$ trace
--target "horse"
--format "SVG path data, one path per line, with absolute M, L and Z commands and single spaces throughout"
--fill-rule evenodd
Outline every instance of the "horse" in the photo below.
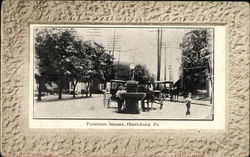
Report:
M 181 80 L 179 79 L 178 81 L 174 83 L 173 87 L 170 91 L 170 95 L 171 101 L 178 101 L 178 98 L 181 87 Z
M 179 91 L 178 87 L 173 87 L 170 91 L 171 102 L 172 101 L 178 101 Z
M 145 110 L 146 109 L 145 106 L 145 100 L 147 104 L 147 109 L 152 109 L 151 110 L 153 109 L 153 92 L 149 90 L 150 89 L 146 87 L 142 85 L 142 87 L 141 85 L 138 89 L 138 92 L 142 92 L 146 93 L 146 95 L 144 99 L 142 101 L 141 99 L 141 104 L 142 110 Z M 150 108 L 149 104 L 151 103 L 151 108 Z

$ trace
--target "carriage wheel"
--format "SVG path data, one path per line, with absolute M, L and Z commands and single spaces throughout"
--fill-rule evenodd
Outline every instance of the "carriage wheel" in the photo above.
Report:
M 167 97 L 166 94 L 162 94 L 163 97 L 162 98 L 164 101 Z

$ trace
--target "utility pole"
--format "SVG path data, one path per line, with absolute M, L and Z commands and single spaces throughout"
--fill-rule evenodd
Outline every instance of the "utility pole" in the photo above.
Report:
M 160 30 L 158 28 L 157 33 L 157 81 L 161 80 L 160 79 L 160 73 L 159 68 L 160 70 L 160 63 L 159 65 L 160 61 L 159 56 L 160 52 L 159 48 L 160 36 L 159 38 L 160 34 Z
M 157 32 L 157 81 L 160 81 L 161 71 L 161 59 L 162 45 L 163 41 L 162 43 L 162 33 L 166 31 L 167 30 L 162 30 L 162 28 L 158 28 L 157 30 L 152 30 L 148 32 Z
M 172 66 L 173 65 L 169 65 L 169 81 L 172 81 L 172 68 L 171 70 Z
M 169 81 L 172 81 L 173 80 L 172 75 L 172 54 L 171 56 L 172 51 L 172 47 L 170 47 L 169 54 Z
M 119 68 L 120 60 L 120 50 L 117 52 L 119 52 L 118 57 L 118 66 Z
M 120 54 L 121 48 L 120 43 L 121 45 L 120 41 L 120 37 L 121 36 L 117 35 L 117 33 L 115 29 L 114 27 L 113 34 L 108 40 L 109 40 L 107 46 L 107 47 L 111 52 L 112 58 L 113 56 L 113 62 L 115 59 L 115 53 L 118 52 L 118 56 L 116 56 L 117 62 L 116 70 L 119 71 L 120 63 Z M 115 76 L 116 78 L 118 74 L 116 72 Z
M 162 42 L 164 43 L 164 51 L 165 49 L 164 54 L 164 79 L 166 82 L 166 63 L 167 65 L 166 60 L 167 60 L 166 53 L 166 42 Z
M 158 29 L 157 33 L 158 35 L 158 36 L 157 40 L 158 38 L 157 43 L 157 55 L 158 53 L 157 58 L 157 80 L 160 81 L 161 66 L 161 56 L 162 42 L 162 29 L 160 29 L 162 28 Z
M 116 30 L 114 30 L 113 35 L 113 37 L 109 38 L 109 41 L 107 46 L 110 51 L 111 51 L 111 54 L 114 58 L 115 54 L 116 51 L 120 53 L 120 46 L 121 48 L 120 43 L 120 37 L 116 34 Z M 119 57 L 121 55 L 119 53 L 118 56 Z M 118 61 L 121 59 L 119 58 L 118 59 Z
M 113 42 L 112 54 L 114 57 L 115 45 L 116 38 L 115 34 L 115 30 L 114 29 Z

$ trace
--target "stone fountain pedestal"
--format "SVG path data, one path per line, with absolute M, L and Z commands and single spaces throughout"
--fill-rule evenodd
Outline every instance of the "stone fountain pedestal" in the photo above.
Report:
M 126 106 L 123 110 L 125 113 L 138 114 L 140 113 L 140 108 L 139 110 L 138 102 L 139 100 L 143 100 L 145 98 L 146 94 L 146 93 L 141 92 L 137 92 L 137 87 L 138 81 L 130 80 L 128 81 L 126 81 L 127 87 L 126 86 L 127 93 L 125 93 L 121 94 L 122 99 L 125 100 L 125 106 Z

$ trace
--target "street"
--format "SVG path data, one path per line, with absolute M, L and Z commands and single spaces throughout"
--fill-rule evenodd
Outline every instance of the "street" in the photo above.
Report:
M 95 94 L 91 96 L 93 97 L 83 98 L 79 96 L 75 99 L 71 99 L 72 95 L 64 95 L 62 100 L 56 100 L 57 96 L 49 96 L 42 98 L 46 101 L 38 102 L 35 101 L 34 106 L 34 118 L 61 118 L 65 119 L 76 118 L 82 119 L 86 118 L 91 119 L 103 119 L 101 118 L 108 119 L 204 119 L 211 119 L 212 106 L 209 101 L 205 101 L 193 100 L 191 106 L 191 115 L 187 117 L 185 116 L 186 110 L 186 106 L 184 102 L 184 98 L 179 96 L 179 102 L 172 102 L 168 100 L 168 99 L 164 101 L 163 107 L 160 111 L 160 105 L 155 103 L 153 105 L 153 110 L 151 110 L 137 114 L 117 113 L 117 104 L 114 100 L 110 104 L 110 108 L 106 108 L 108 107 L 103 104 L 103 94 Z M 139 109 L 141 106 L 139 101 L 139 103 Z

